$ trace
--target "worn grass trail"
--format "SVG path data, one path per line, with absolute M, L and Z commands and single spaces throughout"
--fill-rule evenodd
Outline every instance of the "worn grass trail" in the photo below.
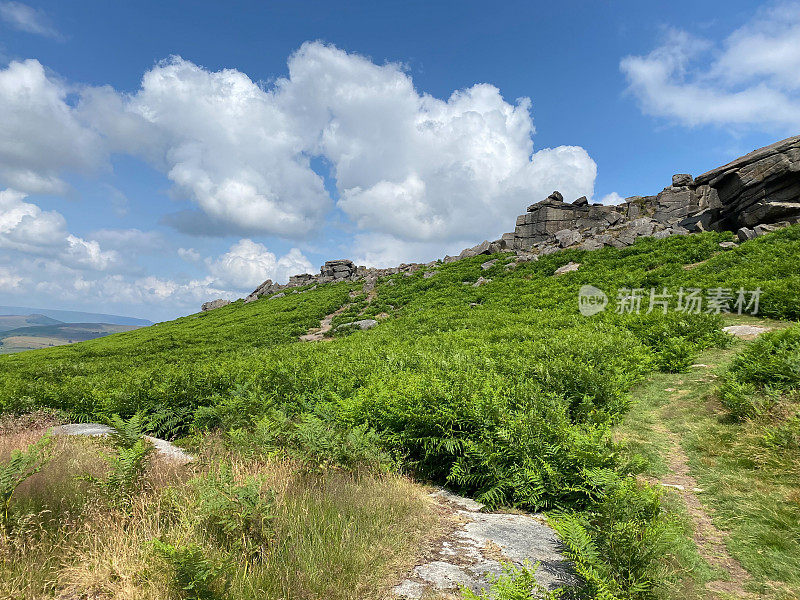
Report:
M 769 466 L 753 462 L 752 458 L 758 451 L 756 441 L 744 434 L 745 425 L 732 421 L 713 394 L 719 379 L 737 352 L 748 342 L 738 341 L 730 348 L 704 352 L 687 373 L 654 375 L 632 392 L 635 403 L 625 421 L 617 428 L 616 437 L 626 442 L 631 455 L 638 455 L 645 465 L 643 478 L 663 486 L 667 495 L 690 522 L 697 551 L 709 568 L 688 574 L 680 589 L 671 590 L 671 597 L 696 598 L 800 598 L 800 521 L 791 519 L 798 511 L 800 477 L 789 475 L 793 465 Z M 730 322 L 782 328 L 786 323 L 738 317 Z

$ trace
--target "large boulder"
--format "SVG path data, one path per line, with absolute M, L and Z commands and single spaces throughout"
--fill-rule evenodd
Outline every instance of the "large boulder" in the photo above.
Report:
M 800 136 L 794 136 L 754 151 L 725 165 L 698 176 L 693 183 L 698 195 L 713 212 L 712 228 L 736 230 L 742 227 L 752 228 L 759 224 L 768 224 L 800 218 Z
M 356 274 L 357 268 L 351 260 L 343 259 L 326 261 L 320 270 L 320 282 L 329 282 L 350 279 Z
M 203 303 L 201 307 L 201 311 L 205 312 L 209 311 L 226 306 L 231 304 L 230 300 L 220 299 L 215 300 Z

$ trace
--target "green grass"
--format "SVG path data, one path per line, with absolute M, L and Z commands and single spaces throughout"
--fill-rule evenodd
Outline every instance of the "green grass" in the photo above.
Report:
M 396 275 L 378 283 L 376 298 L 368 305 L 363 297 L 349 297 L 359 284 L 338 284 L 245 305 L 238 303 L 204 314 L 71 346 L 0 357 L 0 405 L 6 412 L 24 412 L 41 406 L 66 411 L 79 420 L 144 411 L 148 430 L 164 437 L 200 436 L 211 427 L 242 432 L 285 430 L 288 435 L 267 436 L 268 446 L 278 453 L 282 445 L 301 456 L 325 456 L 326 448 L 309 446 L 312 431 L 331 430 L 322 436 L 334 454 L 357 452 L 360 443 L 341 432 L 362 431 L 365 439 L 375 439 L 394 464 L 419 479 L 442 483 L 493 506 L 510 505 L 528 509 L 574 511 L 588 518 L 587 532 L 604 556 L 619 556 L 618 564 L 608 563 L 608 576 L 616 579 L 616 598 L 647 598 L 658 592 L 662 579 L 695 572 L 689 548 L 654 557 L 642 550 L 639 563 L 626 565 L 618 546 L 635 541 L 601 535 L 610 516 L 621 510 L 630 516 L 630 530 L 643 537 L 667 535 L 663 512 L 655 509 L 649 490 L 624 483 L 634 465 L 614 441 L 611 427 L 623 420 L 630 407 L 630 389 L 658 370 L 685 371 L 702 351 L 728 343 L 719 330 L 723 320 L 713 315 L 614 314 L 616 291 L 621 288 L 727 288 L 762 289 L 761 313 L 780 319 L 800 318 L 800 227 L 792 227 L 723 252 L 718 245 L 731 235 L 712 233 L 661 240 L 645 239 L 626 249 L 607 248 L 596 252 L 565 251 L 506 270 L 511 255 L 501 254 L 492 269 L 482 271 L 483 256 L 439 266 L 434 277 Z M 297 337 L 318 324 L 321 318 L 349 302 L 352 306 L 333 323 L 388 314 L 374 330 L 344 334 L 324 343 L 299 343 Z M 577 295 L 582 284 L 604 289 L 612 299 L 609 310 L 589 318 L 578 314 Z M 657 451 L 648 448 L 648 423 L 642 420 L 632 437 L 657 473 Z M 554 278 L 555 270 L 570 261 L 581 263 L 580 270 Z M 493 280 L 485 286 L 471 287 L 480 275 Z
M 690 469 L 702 491 L 699 497 L 716 526 L 724 532 L 728 551 L 751 576 L 744 588 L 765 598 L 794 598 L 800 594 L 800 436 L 787 429 L 800 406 L 793 392 L 779 396 L 774 405 L 756 417 L 737 421 L 719 402 L 719 384 L 731 372 L 744 371 L 746 376 L 777 385 L 780 378 L 768 375 L 769 363 L 755 358 L 749 342 L 739 342 L 731 349 L 706 351 L 697 361 L 709 367 L 698 367 L 682 375 L 657 374 L 635 391 L 637 400 L 626 420 L 617 430 L 617 438 L 624 440 L 631 454 L 637 456 L 645 474 L 659 479 L 668 474 L 667 458 L 672 443 L 679 443 L 687 455 Z M 738 318 L 730 320 L 783 328 L 786 324 Z M 702 588 L 689 597 L 704 597 Z

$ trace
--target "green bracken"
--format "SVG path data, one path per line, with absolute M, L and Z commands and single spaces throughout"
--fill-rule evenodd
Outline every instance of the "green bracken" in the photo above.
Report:
M 611 435 L 630 409 L 630 389 L 654 371 L 685 372 L 704 349 L 729 345 L 720 315 L 675 312 L 679 288 L 761 289 L 760 313 L 779 319 L 800 318 L 800 227 L 792 227 L 724 251 L 718 244 L 731 234 L 714 233 L 639 242 L 628 248 L 561 252 L 512 266 L 512 255 L 501 253 L 489 271 L 480 267 L 486 256 L 438 266 L 432 277 L 398 275 L 379 281 L 374 300 L 349 295 L 359 284 L 343 283 L 298 290 L 281 298 L 233 305 L 152 327 L 71 346 L 0 357 L 0 406 L 9 413 L 45 407 L 66 411 L 81 420 L 140 414 L 144 428 L 156 435 L 200 440 L 208 431 L 218 431 L 232 453 L 243 458 L 288 456 L 305 464 L 309 478 L 335 470 L 379 472 L 395 468 L 471 496 L 489 505 L 558 511 L 557 523 L 588 589 L 609 598 L 648 598 L 661 594 L 668 569 L 660 544 L 668 544 L 673 526 L 656 493 L 633 482 L 631 462 Z M 301 343 L 296 340 L 323 317 L 349 302 L 352 307 L 333 322 L 382 317 L 373 330 L 349 332 L 324 343 Z M 671 312 L 647 311 L 646 293 L 641 314 L 617 314 L 616 295 L 622 289 L 671 290 Z M 578 313 L 578 290 L 587 284 L 606 291 L 611 301 L 607 310 L 589 318 Z M 571 261 L 582 264 L 578 271 L 554 277 L 555 270 Z M 794 358 L 781 361 L 789 385 Z M 493 281 L 478 287 L 471 286 L 481 275 Z

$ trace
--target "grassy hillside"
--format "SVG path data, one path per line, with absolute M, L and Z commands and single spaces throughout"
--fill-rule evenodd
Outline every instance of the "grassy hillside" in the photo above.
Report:
M 0 332 L 0 353 L 12 353 L 30 350 L 70 344 L 95 339 L 109 334 L 134 330 L 136 326 L 101 323 L 49 323 L 45 321 L 54 321 L 46 317 L 39 316 L 33 321 L 42 320 L 43 324 L 31 324 Z
M 793 227 L 725 251 L 718 246 L 731 235 L 714 233 L 661 240 L 645 239 L 626 249 L 607 248 L 597 252 L 565 251 L 507 269 L 513 255 L 499 255 L 490 270 L 480 268 L 486 256 L 439 266 L 432 277 L 398 275 L 380 282 L 372 302 L 352 283 L 327 285 L 245 305 L 241 303 L 140 330 L 73 345 L 0 358 L 0 405 L 5 412 L 18 413 L 46 407 L 69 413 L 76 420 L 142 413 L 147 431 L 200 444 L 207 432 L 218 431 L 237 456 L 285 455 L 324 470 L 377 462 L 453 488 L 493 506 L 507 505 L 549 511 L 592 597 L 646 598 L 694 588 L 684 582 L 705 577 L 701 559 L 686 538 L 680 514 L 662 510 L 658 492 L 628 476 L 644 468 L 641 458 L 612 441 L 612 427 L 624 419 L 630 405 L 630 389 L 654 371 L 679 372 L 688 369 L 702 350 L 731 343 L 720 331 L 724 319 L 714 314 L 646 313 L 647 298 L 641 314 L 615 314 L 615 299 L 620 288 L 667 289 L 674 309 L 679 288 L 761 289 L 761 315 L 786 320 L 800 319 L 800 227 Z M 376 329 L 352 333 L 346 329 L 326 343 L 300 343 L 297 337 L 342 306 L 347 306 L 334 325 L 356 318 L 382 317 Z M 587 284 L 606 291 L 611 301 L 607 310 L 589 318 L 578 313 L 578 290 Z M 554 277 L 555 270 L 571 261 L 582 264 L 578 271 Z M 483 286 L 472 286 L 481 277 L 492 279 Z
M 50 318 L 40 314 L 31 314 L 29 315 L 0 315 L 0 332 L 2 332 L 23 327 L 42 325 L 54 325 L 62 323 L 55 319 Z

